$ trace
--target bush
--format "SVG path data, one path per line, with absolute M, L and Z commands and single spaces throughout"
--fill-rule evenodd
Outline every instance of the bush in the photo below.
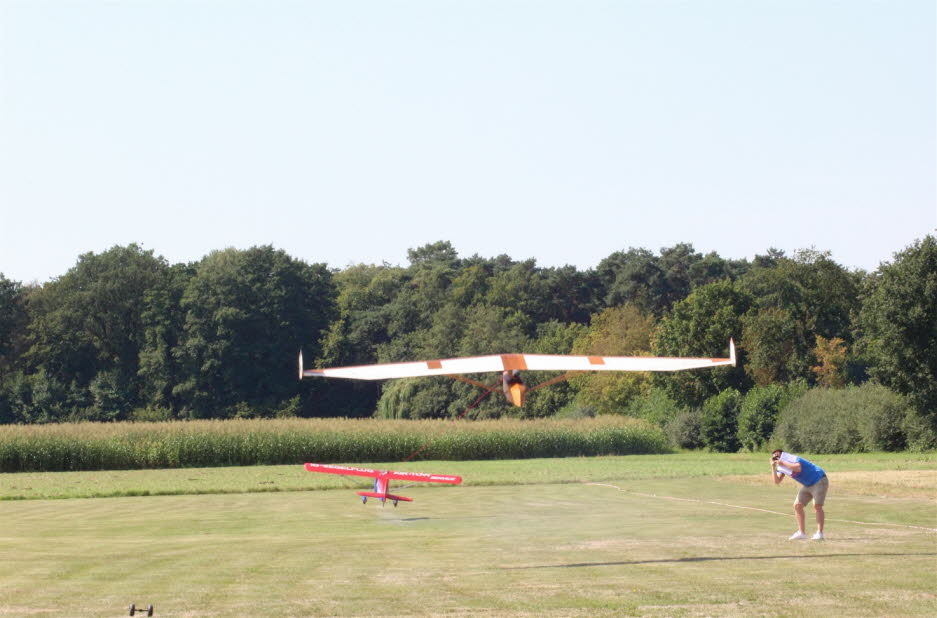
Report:
M 742 447 L 754 452 L 760 450 L 765 443 L 769 440 L 774 430 L 780 408 L 786 389 L 780 385 L 770 385 L 766 386 L 754 387 L 744 397 L 741 404 L 738 420 L 738 441 Z
M 839 453 L 901 450 L 907 446 L 907 429 L 914 426 L 913 410 L 904 398 L 878 384 L 867 383 L 860 386 L 851 386 L 844 389 L 815 389 L 808 391 L 781 412 L 772 443 L 787 450 L 820 453 Z
M 173 414 L 171 409 L 167 407 L 153 406 L 145 408 L 139 408 L 132 410 L 129 416 L 129 420 L 133 422 L 160 422 L 173 420 Z
M 729 388 L 710 398 L 704 403 L 700 420 L 700 431 L 701 437 L 706 446 L 717 452 L 736 452 L 740 448 L 737 436 L 738 430 L 738 418 L 741 401 L 741 395 L 735 388 Z
M 913 414 L 913 410 L 905 398 L 880 385 L 871 383 L 858 387 L 854 387 L 846 391 L 847 397 L 858 399 L 853 405 L 857 406 L 859 429 L 865 449 L 871 451 L 899 451 L 905 449 L 907 445 L 905 426 L 909 415 Z
M 700 411 L 698 410 L 684 410 L 676 414 L 664 427 L 664 431 L 670 443 L 673 447 L 690 449 L 701 448 L 704 444 L 701 437 L 700 430 Z
M 662 427 L 667 425 L 671 421 L 683 410 L 664 390 L 655 388 L 647 396 L 633 400 L 627 411 L 628 415 L 637 418 L 641 418 Z
M 598 410 L 592 406 L 580 404 L 574 401 L 562 407 L 553 417 L 556 420 L 563 420 L 587 418 L 595 418 L 598 414 Z
M 932 416 L 924 416 L 912 408 L 908 413 L 902 426 L 906 436 L 907 449 L 920 452 L 937 449 L 937 435 L 932 424 Z

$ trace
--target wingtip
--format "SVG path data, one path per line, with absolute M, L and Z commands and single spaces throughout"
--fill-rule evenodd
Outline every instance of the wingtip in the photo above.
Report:
M 303 357 L 302 350 L 300 350 L 299 355 L 298 361 L 299 371 L 299 380 L 302 380 L 304 376 L 303 363 Z
M 730 356 L 731 364 L 733 367 L 737 366 L 735 345 L 733 338 L 730 338 Z

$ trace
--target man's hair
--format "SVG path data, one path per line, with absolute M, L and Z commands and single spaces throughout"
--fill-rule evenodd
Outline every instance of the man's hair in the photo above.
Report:
M 775 449 L 772 453 L 772 457 L 778 456 L 783 452 L 782 449 Z

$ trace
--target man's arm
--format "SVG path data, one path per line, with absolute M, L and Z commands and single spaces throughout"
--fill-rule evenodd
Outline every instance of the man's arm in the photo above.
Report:
M 783 481 L 785 474 L 778 472 L 777 468 L 777 464 L 776 460 L 772 459 L 771 462 L 771 466 L 772 478 L 775 484 L 779 484 Z

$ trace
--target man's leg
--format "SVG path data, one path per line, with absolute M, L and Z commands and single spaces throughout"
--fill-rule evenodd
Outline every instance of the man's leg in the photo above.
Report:
M 805 528 L 805 518 L 804 505 L 797 501 L 794 505 L 794 509 L 796 520 L 797 520 L 798 530 L 801 534 L 804 534 Z
M 817 522 L 819 536 L 822 538 L 824 528 L 825 516 L 824 507 L 825 499 L 829 485 L 828 477 L 825 476 L 813 486 L 812 492 L 816 518 Z

